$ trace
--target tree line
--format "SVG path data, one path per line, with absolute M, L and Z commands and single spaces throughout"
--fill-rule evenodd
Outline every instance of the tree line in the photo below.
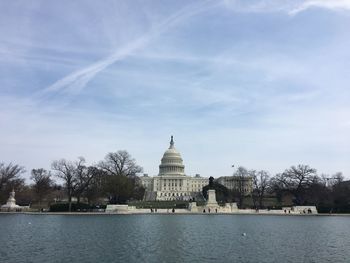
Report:
M 137 174 L 142 172 L 144 168 L 140 167 L 127 151 L 121 150 L 122 151 L 112 152 L 107 154 L 104 160 L 95 165 L 88 166 L 84 158 L 80 157 L 73 161 L 64 159 L 56 160 L 52 162 L 50 171 L 40 168 L 31 170 L 31 174 L 30 178 L 33 184 L 27 185 L 23 176 L 26 171 L 24 167 L 14 163 L 6 164 L 0 161 L 0 204 L 5 203 L 11 190 L 16 188 L 16 198 L 18 203 L 28 203 L 36 202 L 40 209 L 44 200 L 51 199 L 57 199 L 60 193 L 64 192 L 63 196 L 67 198 L 68 210 L 72 211 L 72 199 L 75 198 L 78 204 L 83 200 L 90 204 L 97 204 L 106 201 L 111 204 L 120 203 L 126 203 L 129 199 L 142 200 L 145 189 L 141 186 Z
M 36 204 L 39 209 L 49 202 L 66 199 L 69 211 L 72 210 L 73 199 L 78 203 L 98 204 L 107 202 L 111 204 L 124 203 L 131 200 L 143 200 L 145 189 L 141 186 L 138 174 L 143 172 L 143 168 L 139 166 L 126 150 L 114 152 L 108 153 L 102 161 L 95 165 L 87 165 L 85 160 L 82 156 L 73 161 L 64 159 L 52 161 L 51 170 L 41 168 L 31 169 L 31 184 L 26 184 L 23 175 L 26 171 L 24 167 L 17 164 L 0 162 L 0 204 L 5 203 L 11 190 L 15 188 L 17 203 L 22 204 Z M 237 201 L 239 208 L 250 207 L 260 209 L 272 206 L 265 201 L 272 196 L 275 201 L 273 205 L 283 205 L 287 199 L 291 205 L 316 205 L 320 212 L 350 212 L 350 181 L 345 181 L 341 172 L 332 175 L 318 174 L 316 170 L 307 165 L 297 165 L 289 168 L 284 171 L 273 176 L 266 170 L 249 170 L 240 166 L 233 175 L 239 179 L 235 189 L 231 190 L 217 183 L 214 184 L 218 201 L 225 202 Z M 248 178 L 252 184 L 249 193 L 246 192 Z M 205 197 L 208 186 L 203 188 L 203 194 Z M 251 200 L 251 204 L 247 204 L 247 200 Z
M 317 174 L 317 170 L 307 165 L 300 164 L 296 166 L 292 166 L 284 171 L 273 176 L 268 171 L 262 170 L 249 170 L 243 167 L 239 167 L 233 175 L 238 178 L 236 187 L 231 190 L 216 182 L 214 187 L 217 191 L 217 200 L 223 202 L 229 202 L 236 201 L 240 208 L 249 207 L 260 209 L 281 206 L 284 204 L 293 205 L 315 205 L 320 212 L 350 212 L 350 181 L 344 181 L 344 176 L 339 172 L 332 175 L 322 174 Z M 246 193 L 247 183 L 251 179 L 251 191 Z M 209 186 L 203 188 L 203 193 L 205 196 Z M 251 200 L 252 204 L 245 204 L 246 200 Z M 265 201 L 270 198 L 274 200 L 272 203 Z

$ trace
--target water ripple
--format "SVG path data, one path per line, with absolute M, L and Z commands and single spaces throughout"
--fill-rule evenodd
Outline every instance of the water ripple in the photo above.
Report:
M 127 215 L 119 216 L 115 215 L 105 216 L 24 215 L 20 214 L 8 215 L 0 214 L 0 262 L 138 262 L 322 262 L 347 262 L 350 257 L 350 220 L 346 217 L 280 217 L 276 216 L 222 215 L 209 216 L 187 215 Z

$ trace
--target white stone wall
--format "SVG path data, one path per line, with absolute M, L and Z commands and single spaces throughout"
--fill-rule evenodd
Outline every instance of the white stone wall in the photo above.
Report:
M 217 179 L 216 180 L 217 182 L 223 185 L 227 188 L 232 190 L 234 189 L 238 190 L 241 187 L 243 187 L 243 192 L 247 195 L 251 193 L 253 189 L 253 178 L 248 176 L 243 178 L 236 176 L 224 176 Z
M 189 200 L 193 192 L 201 192 L 203 187 L 209 184 L 209 179 L 201 177 L 194 177 L 183 175 L 184 176 L 178 175 L 171 176 L 167 175 L 168 176 L 160 176 L 148 177 L 144 176 L 140 178 L 142 184 L 146 189 L 148 191 L 152 191 L 157 193 L 157 200 L 174 200 L 178 199 Z
M 297 213 L 304 214 L 316 214 L 318 213 L 317 210 L 316 206 L 295 206 L 291 208 L 293 209 L 292 210 Z

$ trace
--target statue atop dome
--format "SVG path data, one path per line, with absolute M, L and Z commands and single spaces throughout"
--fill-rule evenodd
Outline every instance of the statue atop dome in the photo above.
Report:
M 170 147 L 168 148 L 170 149 L 174 148 L 174 144 L 173 135 L 171 135 Z

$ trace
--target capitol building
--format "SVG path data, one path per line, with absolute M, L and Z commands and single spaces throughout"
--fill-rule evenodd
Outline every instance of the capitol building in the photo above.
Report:
M 141 179 L 141 183 L 146 190 L 144 199 L 147 201 L 152 201 L 159 200 L 163 201 L 170 200 L 181 200 L 200 199 L 202 196 L 201 192 L 203 187 L 209 184 L 209 178 L 204 178 L 197 174 L 196 176 L 192 177 L 185 174 L 185 167 L 183 163 L 183 160 L 179 152 L 175 149 L 173 136 L 171 136 L 170 146 L 165 152 L 161 160 L 161 164 L 159 166 L 159 175 L 150 178 L 147 174 L 139 178 Z

